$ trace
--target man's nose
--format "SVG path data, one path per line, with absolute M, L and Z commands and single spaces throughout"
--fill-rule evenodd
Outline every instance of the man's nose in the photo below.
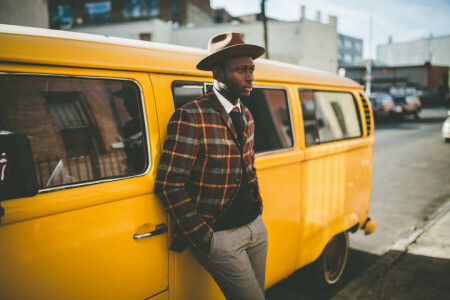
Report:
M 246 76 L 245 80 L 248 81 L 253 81 L 254 79 L 254 74 L 249 71 L 246 72 Z

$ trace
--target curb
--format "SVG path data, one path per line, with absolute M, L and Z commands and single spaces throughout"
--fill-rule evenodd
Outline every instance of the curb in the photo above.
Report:
M 436 223 L 450 208 L 450 202 L 447 202 L 444 206 L 439 209 L 436 213 L 434 213 L 432 217 L 418 229 L 410 234 L 406 237 L 399 240 L 391 247 L 391 250 L 402 251 L 406 251 L 410 245 L 416 241 L 425 231 Z
M 371 287 L 375 285 L 378 280 L 407 253 L 408 247 L 413 243 L 429 228 L 433 225 L 444 215 L 450 210 L 450 202 L 447 202 L 444 206 L 439 209 L 432 217 L 417 230 L 396 242 L 388 252 L 384 254 L 373 264 L 369 267 L 361 274 L 350 282 L 341 290 L 330 299 L 334 300 L 338 300 L 361 299 L 365 298 L 364 295 Z

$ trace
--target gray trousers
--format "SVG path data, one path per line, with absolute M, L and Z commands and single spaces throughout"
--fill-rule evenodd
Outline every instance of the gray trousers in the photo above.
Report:
M 193 248 L 193 252 L 198 261 L 212 276 L 228 300 L 265 299 L 264 292 L 266 261 L 268 247 L 267 230 L 260 215 L 252 222 L 243 226 L 227 230 L 214 232 L 209 255 L 205 254 L 202 250 Z

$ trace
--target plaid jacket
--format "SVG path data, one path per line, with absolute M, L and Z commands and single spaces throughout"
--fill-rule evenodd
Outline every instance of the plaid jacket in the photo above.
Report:
M 237 194 L 242 175 L 242 164 L 245 165 L 252 200 L 262 205 L 254 163 L 254 122 L 249 110 L 241 102 L 241 111 L 243 115 L 244 141 L 241 153 L 236 132 L 231 119 L 217 98 L 210 87 L 206 94 L 176 110 L 169 122 L 167 129 L 167 137 L 165 142 L 156 180 L 155 191 L 163 202 L 164 206 L 177 223 L 177 234 L 171 246 L 172 250 L 181 252 L 188 244 L 209 251 L 213 231 L 210 226 L 218 219 L 231 204 Z M 184 240 L 184 246 L 173 246 L 183 244 L 179 239 Z

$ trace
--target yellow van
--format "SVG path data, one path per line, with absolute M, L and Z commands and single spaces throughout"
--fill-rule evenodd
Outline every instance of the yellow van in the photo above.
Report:
M 196 70 L 195 65 L 206 54 L 204 50 L 125 39 L 6 25 L 0 25 L 0 281 L 0 299 L 223 299 L 221 292 L 209 275 L 195 260 L 189 249 L 180 254 L 168 250 L 168 245 L 173 235 L 171 222 L 154 192 L 154 181 L 169 118 L 176 108 L 200 95 L 212 81 L 211 73 Z M 375 223 L 369 219 L 374 137 L 371 108 L 361 86 L 350 80 L 326 73 L 261 59 L 256 61 L 255 89 L 249 99 L 242 99 L 254 116 L 256 129 L 255 142 L 256 164 L 264 206 L 263 218 L 269 234 L 266 289 L 303 266 L 314 262 L 317 279 L 328 286 L 338 282 L 346 263 L 348 250 L 348 233 L 363 229 L 368 233 L 373 232 Z

